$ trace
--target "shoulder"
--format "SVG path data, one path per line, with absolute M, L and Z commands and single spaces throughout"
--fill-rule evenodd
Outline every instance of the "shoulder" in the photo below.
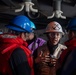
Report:
M 45 41 L 45 40 L 41 38 L 37 38 L 37 40 L 44 41 Z
M 23 49 L 19 48 L 17 48 L 12 52 L 11 57 L 11 58 L 18 59 L 24 61 L 25 61 L 27 57 Z
M 24 53 L 23 49 L 19 48 L 18 48 L 17 48 L 12 52 L 15 53 L 21 53 L 19 54 Z
M 58 46 L 59 48 L 64 50 L 67 49 L 67 46 L 63 45 L 64 44 L 59 44 Z

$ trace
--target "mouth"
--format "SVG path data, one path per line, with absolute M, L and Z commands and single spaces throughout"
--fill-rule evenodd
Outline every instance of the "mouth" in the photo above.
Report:
M 57 39 L 56 39 L 52 41 L 57 41 Z
M 53 40 L 53 43 L 57 43 L 59 41 L 57 40 Z

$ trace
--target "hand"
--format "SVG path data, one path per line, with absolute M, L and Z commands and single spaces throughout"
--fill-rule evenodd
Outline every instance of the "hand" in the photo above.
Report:
M 52 63 L 50 61 L 50 56 L 48 55 L 44 55 L 46 56 L 42 57 L 42 62 L 48 63 Z
M 35 58 L 35 63 L 39 63 L 43 61 L 45 59 L 41 56 L 43 56 L 43 52 L 41 51 L 38 55 L 36 59 Z
M 40 63 L 42 58 L 40 56 L 35 59 L 35 63 Z
M 56 66 L 57 59 L 53 58 L 51 58 L 51 64 L 53 64 L 53 66 Z
M 53 58 L 52 58 L 48 55 L 46 55 L 43 61 L 43 63 L 46 63 L 50 66 L 55 66 L 57 61 L 57 59 Z
M 43 55 L 43 54 L 42 50 L 36 59 L 35 58 L 35 63 L 40 63 L 38 62 L 46 63 L 50 62 L 50 57 L 48 52 L 46 55 Z

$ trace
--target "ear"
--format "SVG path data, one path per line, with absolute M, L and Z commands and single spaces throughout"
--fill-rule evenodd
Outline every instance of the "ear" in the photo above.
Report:
M 25 42 L 28 38 L 28 37 L 26 33 L 21 33 L 21 37 Z
M 75 36 L 75 34 L 72 30 L 72 36 Z
M 24 36 L 24 33 L 21 33 L 20 35 L 21 37 Z
M 63 38 L 65 34 L 63 35 L 62 33 L 61 38 Z

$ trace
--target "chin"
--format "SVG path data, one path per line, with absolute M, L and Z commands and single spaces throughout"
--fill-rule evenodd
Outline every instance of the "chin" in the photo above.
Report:
M 57 45 L 57 43 L 53 43 L 53 45 Z

